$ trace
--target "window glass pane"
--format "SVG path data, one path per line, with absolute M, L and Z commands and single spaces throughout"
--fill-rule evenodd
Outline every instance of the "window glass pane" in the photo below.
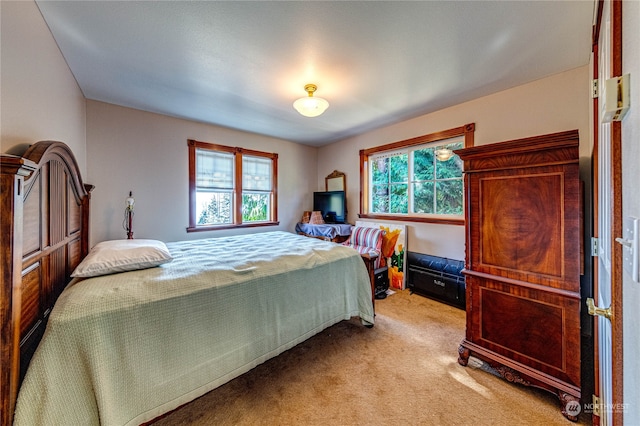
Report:
M 394 183 L 407 182 L 408 180 L 408 154 L 402 154 L 394 156 L 389 159 L 390 178 L 390 182 Z
M 243 222 L 249 222 L 264 221 L 268 220 L 268 216 L 270 209 L 269 203 L 270 195 L 261 193 L 243 193 L 242 210 L 243 218 Z
M 422 180 L 432 180 L 434 177 L 434 148 L 428 148 L 424 149 L 417 150 L 413 152 L 413 180 L 419 181 Z
M 409 197 L 412 197 L 412 209 L 411 213 L 424 214 L 462 215 L 462 162 L 455 153 L 448 161 L 436 160 L 435 149 L 446 148 L 453 150 L 463 148 L 463 141 L 458 139 L 409 149 L 408 152 L 398 151 L 384 153 L 372 158 L 371 167 L 371 179 L 370 212 L 375 213 L 409 214 Z M 408 153 L 410 151 L 412 162 L 411 166 L 412 176 L 409 180 Z
M 414 204 L 413 208 L 415 213 L 419 213 L 434 214 L 434 182 L 430 181 L 432 182 L 415 183 L 413 187 L 414 191 Z
M 462 178 L 463 161 L 456 155 L 454 153 L 451 158 L 445 161 L 436 161 L 436 179 Z M 463 147 L 463 142 L 458 142 L 437 147 L 440 148 L 445 147 L 451 150 L 459 149 Z
M 389 174 L 388 170 L 389 162 L 389 158 L 378 158 L 373 160 L 372 161 L 372 182 L 375 184 L 382 183 L 387 184 L 389 180 Z
M 243 190 L 271 191 L 272 160 L 269 158 L 249 156 L 243 156 Z
M 379 213 L 389 213 L 389 187 L 386 183 L 381 185 L 373 185 L 373 189 L 371 199 L 371 206 L 372 212 Z
M 196 149 L 196 188 L 205 188 L 232 189 L 234 180 L 234 155 L 227 153 L 200 149 Z
M 361 167 L 369 172 L 360 189 L 367 194 L 368 200 L 363 213 L 382 213 L 414 216 L 420 220 L 431 221 L 427 216 L 458 216 L 450 219 L 461 219 L 463 215 L 463 163 L 458 156 L 453 153 L 445 160 L 447 152 L 439 153 L 440 159 L 435 158 L 437 150 L 445 148 L 452 151 L 464 148 L 466 143 L 471 142 L 474 128 L 465 126 L 460 128 L 450 129 L 445 133 L 456 135 L 442 140 L 439 134 L 424 135 L 421 139 L 426 142 L 419 142 L 418 137 L 388 144 L 394 148 L 382 151 L 383 147 L 370 149 L 371 155 L 362 157 Z M 438 218 L 432 221 L 447 220 L 451 218 Z
M 406 184 L 391 184 L 390 205 L 390 213 L 408 213 L 408 197 L 407 193 L 408 185 Z
M 196 213 L 197 225 L 227 224 L 232 223 L 232 213 L 233 209 L 232 198 L 232 193 L 228 192 L 198 191 L 196 194 Z
M 448 214 L 463 215 L 463 183 L 462 179 L 454 179 L 456 180 L 438 181 L 436 184 L 436 214 Z

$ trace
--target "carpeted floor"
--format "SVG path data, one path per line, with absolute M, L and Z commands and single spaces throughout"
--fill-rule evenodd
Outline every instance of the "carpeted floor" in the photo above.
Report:
M 560 414 L 560 402 L 551 393 L 506 382 L 473 358 L 466 368 L 457 364 L 457 348 L 464 335 L 466 315 L 463 311 L 418 295 L 411 295 L 406 290 L 376 301 L 376 326 L 371 329 L 363 327 L 358 319 L 341 322 L 249 372 L 194 401 L 155 423 L 161 425 L 442 425 L 573 425 Z M 582 414 L 579 424 L 588 424 L 590 417 Z

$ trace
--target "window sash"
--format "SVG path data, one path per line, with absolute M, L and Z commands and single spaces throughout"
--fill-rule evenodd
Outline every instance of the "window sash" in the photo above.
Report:
M 271 195 L 269 192 L 261 191 L 243 191 L 242 196 L 243 200 L 242 209 L 242 218 L 243 222 L 252 222 L 250 223 L 269 221 L 269 213 L 271 210 Z M 248 197 L 255 198 L 254 196 L 264 200 L 264 205 L 252 205 L 251 200 L 244 201 Z
M 234 204 L 232 191 L 198 191 L 196 197 L 197 208 L 196 213 L 196 217 L 197 225 L 202 226 L 208 226 L 233 223 L 233 209 Z
M 196 187 L 198 190 L 217 189 L 233 189 L 235 172 L 234 167 L 234 155 L 229 153 L 196 148 Z
M 438 201 L 438 188 L 443 186 L 438 183 L 449 181 L 462 181 L 462 172 L 457 176 L 444 178 L 438 177 L 446 167 L 444 162 L 437 160 L 434 154 L 436 150 L 446 147 L 453 149 L 461 148 L 465 142 L 458 137 L 450 139 L 399 150 L 384 151 L 371 156 L 372 169 L 370 173 L 369 180 L 371 190 L 369 202 L 372 207 L 372 213 L 380 214 L 423 215 L 445 215 L 463 216 L 462 210 L 458 213 L 442 213 L 444 208 Z M 431 164 L 429 177 L 422 179 L 416 178 L 416 154 L 422 151 L 432 154 L 427 157 Z M 391 163 L 394 158 L 403 160 L 405 156 L 407 163 L 406 172 L 399 176 L 392 176 Z M 416 184 L 426 184 L 431 188 L 429 200 L 417 199 Z M 375 170 L 380 171 L 382 163 L 389 168 L 386 181 L 374 180 Z M 416 211 L 416 204 L 424 206 L 431 204 L 430 208 L 422 211 Z M 455 161 L 455 155 L 447 161 Z M 382 203 L 387 196 L 386 203 Z
M 271 182 L 272 178 L 272 161 L 271 159 L 252 156 L 243 156 L 243 162 L 242 166 L 243 176 L 243 190 L 248 191 L 254 190 L 255 191 L 270 192 L 272 186 Z

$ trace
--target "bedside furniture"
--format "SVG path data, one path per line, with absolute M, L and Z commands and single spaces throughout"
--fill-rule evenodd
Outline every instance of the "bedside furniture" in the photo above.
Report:
M 361 253 L 361 256 L 366 266 L 368 272 L 371 285 L 372 293 L 372 302 L 375 311 L 375 269 L 374 265 L 376 261 L 379 257 L 376 253 Z

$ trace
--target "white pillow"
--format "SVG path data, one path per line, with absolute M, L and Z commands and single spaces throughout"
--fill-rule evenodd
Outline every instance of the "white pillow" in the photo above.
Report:
M 93 247 L 85 258 L 77 267 L 71 275 L 73 277 L 90 277 L 148 268 L 157 266 L 168 262 L 173 259 L 165 244 L 162 241 L 142 239 L 131 239 L 127 240 L 114 240 L 102 242 Z

